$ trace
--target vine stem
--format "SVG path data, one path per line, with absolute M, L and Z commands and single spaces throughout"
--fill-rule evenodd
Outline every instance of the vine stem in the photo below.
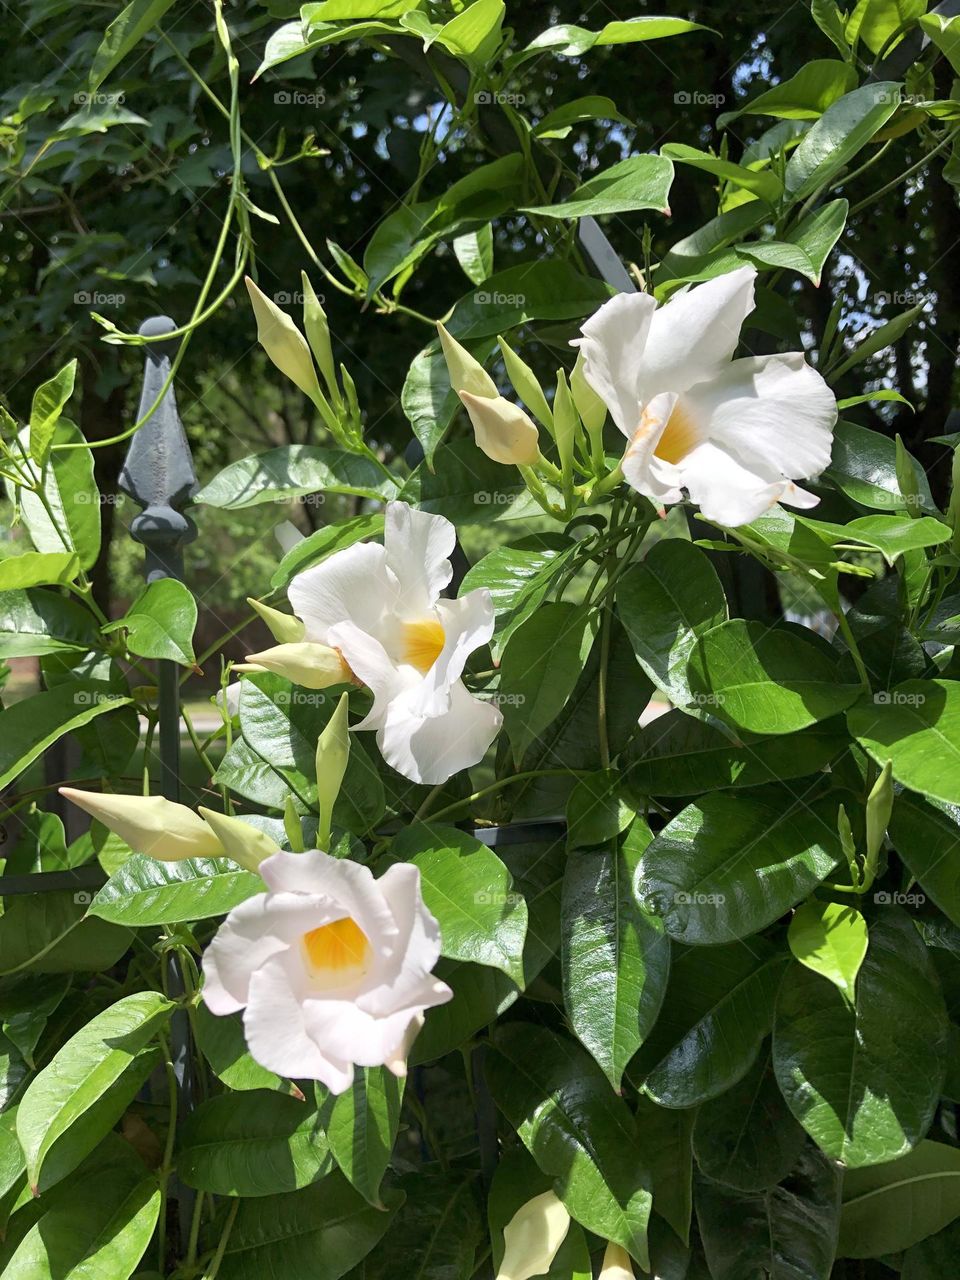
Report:
M 215 1280 L 220 1268 L 240 1205 L 240 1199 L 234 1199 L 229 1211 L 216 1251 L 209 1265 L 205 1271 L 202 1280 Z
M 522 772 L 494 782 L 467 797 L 429 815 L 431 821 L 447 817 L 465 806 L 470 807 L 477 801 L 514 783 L 542 777 L 557 776 L 578 778 L 588 776 L 589 771 L 568 769 L 549 769 L 545 770 L 534 770 Z M 428 816 L 423 814 L 424 819 Z

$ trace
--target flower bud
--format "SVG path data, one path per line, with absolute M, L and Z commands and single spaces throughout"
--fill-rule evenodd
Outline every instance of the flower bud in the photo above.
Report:
M 606 405 L 587 380 L 583 373 L 584 358 L 581 350 L 577 357 L 570 379 L 570 388 L 574 403 L 588 433 L 592 436 L 601 430 L 606 419 L 607 411 Z
M 531 1277 L 543 1275 L 549 1271 L 569 1229 L 570 1216 L 566 1208 L 553 1191 L 548 1191 L 531 1199 L 521 1206 L 504 1229 L 505 1250 L 496 1280 L 527 1280 Z
M 630 1257 L 626 1250 L 621 1246 L 613 1242 L 609 1242 L 605 1251 L 600 1273 L 599 1280 L 635 1280 L 635 1275 Z
M 438 332 L 452 387 L 457 392 L 468 392 L 475 396 L 486 398 L 497 398 L 499 394 L 495 383 L 479 362 L 458 342 L 453 338 L 442 324 L 438 323 Z
M 553 414 L 539 381 L 531 368 L 509 345 L 501 335 L 498 340 L 508 376 L 519 397 L 542 424 L 552 431 L 553 425 Z
M 253 598 L 248 597 L 247 602 L 261 618 L 270 630 L 275 639 L 282 644 L 299 642 L 303 639 L 305 632 L 305 627 L 302 621 L 294 616 L 275 609 Z
M 191 809 L 158 796 L 100 794 L 62 787 L 59 793 L 105 825 L 136 852 L 164 861 L 177 861 L 189 858 L 221 856 L 223 850 L 215 835 Z
M 217 813 L 201 806 L 198 811 L 206 825 L 211 829 L 220 846 L 218 854 L 225 856 L 251 872 L 257 872 L 261 861 L 279 851 L 279 846 L 266 834 L 247 822 L 235 817 Z
M 245 277 L 258 328 L 258 341 L 272 362 L 302 391 L 315 402 L 322 397 L 309 345 L 289 316 L 264 294 L 250 278 Z
M 269 671 L 282 676 L 305 688 L 312 689 L 322 689 L 352 680 L 352 674 L 337 650 L 316 642 L 300 641 L 281 644 L 256 654 L 248 655 L 246 664 L 235 664 L 233 670 L 242 673 L 257 673 Z
M 304 327 L 308 341 L 334 403 L 338 403 L 340 399 L 340 392 L 336 377 L 328 320 L 325 312 L 306 273 L 301 272 L 304 301 Z
M 344 778 L 350 754 L 349 721 L 348 717 L 349 695 L 344 692 L 327 724 L 319 736 L 316 754 L 316 768 L 319 818 L 317 838 L 317 846 L 324 851 L 328 851 L 331 836 L 332 812 Z
M 523 410 L 503 397 L 487 398 L 464 390 L 460 392 L 460 397 L 470 417 L 478 447 L 494 461 L 509 465 L 534 466 L 540 458 L 539 437 L 536 426 Z

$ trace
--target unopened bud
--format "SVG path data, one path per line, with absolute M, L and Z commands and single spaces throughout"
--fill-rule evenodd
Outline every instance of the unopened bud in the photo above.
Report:
M 536 426 L 523 410 L 503 397 L 489 398 L 461 390 L 460 397 L 468 413 L 473 426 L 477 445 L 492 460 L 507 465 L 534 466 L 540 458 L 539 437 Z
M 258 327 L 258 341 L 274 365 L 315 403 L 322 397 L 309 345 L 290 317 L 262 292 L 248 276 L 246 282 Z
M 443 325 L 438 323 L 438 332 L 452 387 L 457 392 L 468 392 L 475 396 L 490 398 L 498 397 L 498 390 L 493 380 L 483 367 L 456 339 L 452 337 Z
M 505 1250 L 496 1280 L 527 1280 L 531 1277 L 543 1275 L 549 1271 L 569 1229 L 570 1216 L 566 1208 L 553 1191 L 548 1191 L 531 1199 L 521 1206 L 504 1229 Z
M 600 1273 L 599 1280 L 635 1280 L 635 1274 L 629 1254 L 622 1246 L 613 1242 L 609 1242 L 605 1251 Z
M 269 671 L 282 676 L 307 689 L 322 689 L 352 680 L 352 674 L 337 650 L 316 642 L 301 641 L 282 644 L 248 656 L 245 664 L 234 664 L 233 671 L 243 673 L 258 673 Z
M 221 856 L 223 850 L 215 835 L 191 809 L 159 796 L 146 796 L 92 793 L 62 786 L 59 793 L 105 825 L 136 852 L 164 861 L 178 861 L 189 858 Z
M 257 872 L 261 861 L 279 851 L 279 846 L 263 832 L 241 819 L 200 807 L 199 814 L 218 840 L 221 847 L 218 852 L 250 871 Z
M 247 602 L 263 620 L 276 640 L 282 644 L 300 642 L 303 638 L 306 631 L 303 622 L 294 616 L 275 609 L 253 598 L 247 598 Z

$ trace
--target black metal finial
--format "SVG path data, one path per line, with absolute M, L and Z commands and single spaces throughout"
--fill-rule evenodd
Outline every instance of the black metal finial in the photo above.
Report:
M 139 504 L 143 510 L 131 522 L 130 531 L 133 537 L 145 547 L 147 555 L 146 582 L 165 577 L 182 578 L 182 546 L 196 536 L 195 524 L 181 512 L 198 486 L 190 449 L 179 415 L 174 390 L 171 384 L 152 415 L 133 437 L 119 479 L 119 487 Z M 138 418 L 142 418 L 154 405 L 169 374 L 175 344 L 168 342 L 147 343 L 143 386 Z M 139 332 L 146 339 L 162 337 L 177 327 L 168 316 L 148 318 L 140 327 Z

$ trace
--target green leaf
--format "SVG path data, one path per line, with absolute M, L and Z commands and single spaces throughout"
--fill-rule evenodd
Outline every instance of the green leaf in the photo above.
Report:
M 840 903 L 815 900 L 806 903 L 795 912 L 788 931 L 788 943 L 793 956 L 807 968 L 831 982 L 852 1002 L 855 990 L 856 978 L 867 952 L 869 939 L 867 924 L 861 913 L 854 908 Z
M 502 38 L 502 26 L 506 10 L 503 0 L 472 0 L 474 1 L 442 26 L 434 40 L 472 67 L 481 67 L 494 55 Z
M 43 466 L 46 461 L 52 444 L 55 430 L 63 410 L 73 393 L 78 361 L 74 358 L 49 380 L 38 387 L 33 396 L 29 425 L 30 455 L 38 465 Z
M 668 1223 L 679 1240 L 689 1246 L 692 1211 L 692 1191 L 693 1169 L 691 1134 L 696 1111 L 663 1108 L 644 1095 L 637 1098 L 635 1115 L 640 1147 L 651 1168 L 655 1214 L 650 1226 L 652 1232 L 658 1216 Z
M 0 561 L 0 590 L 5 592 L 45 585 L 59 585 L 73 582 L 79 573 L 79 560 L 75 552 L 58 552 L 52 553 L 26 552 L 21 555 L 10 556 Z
M 960 1248 L 960 1219 L 955 1218 L 950 1225 L 909 1248 L 902 1256 L 901 1280 L 941 1280 L 948 1275 Z M 844 1224 L 841 1216 L 841 1230 Z
M 870 945 L 859 975 L 854 1006 L 831 984 L 798 964 L 782 986 L 777 1007 L 774 1040 L 774 1065 L 780 1087 L 793 1113 L 824 1153 L 852 1168 L 883 1163 L 906 1153 L 925 1135 L 938 1102 L 946 1065 L 948 1023 L 937 980 L 926 949 L 909 917 L 894 906 L 884 906 L 870 926 Z
M 792 201 L 803 200 L 815 190 L 830 181 L 873 137 L 897 110 L 900 103 L 900 87 L 896 82 L 879 81 L 856 88 L 831 104 L 802 140 L 786 166 L 786 188 Z
M 705 1180 L 697 1189 L 697 1209 L 702 1241 L 712 1280 L 742 1280 L 747 1276 L 802 1277 L 806 1280 L 830 1280 L 835 1253 L 840 1209 L 840 1177 L 837 1170 L 815 1150 L 807 1149 L 784 1184 L 764 1192 L 739 1192 Z
M 519 519 L 532 514 L 532 500 L 519 474 L 488 458 L 477 448 L 472 439 L 460 439 L 444 446 L 442 467 L 434 474 L 423 462 L 409 478 L 399 496 L 401 500 L 430 513 L 442 515 L 455 524 L 485 524 L 497 521 Z
M 688 674 L 695 701 L 735 727 L 755 733 L 788 734 L 837 714 L 851 705 L 862 692 L 862 685 L 842 683 L 835 662 L 822 647 L 806 639 L 802 628 L 788 625 L 772 629 L 758 622 L 735 619 L 719 625 L 701 636 L 691 655 Z
M 760 939 L 753 939 L 747 947 L 739 943 L 721 947 L 687 949 L 676 952 L 661 1016 L 630 1069 L 630 1079 L 642 1082 L 645 1093 L 661 1106 L 672 1108 L 694 1107 L 725 1092 L 749 1071 L 772 1024 L 776 995 L 788 962 Z
M 655 544 L 642 563 L 629 570 L 620 580 L 617 590 L 617 604 L 621 620 L 633 645 L 638 660 L 653 682 L 676 704 L 688 704 L 693 697 L 687 679 L 687 663 L 698 637 L 727 618 L 726 598 L 716 572 L 705 554 L 690 543 L 680 539 L 669 539 Z
M 577 271 L 566 262 L 550 259 L 518 265 L 496 273 L 486 281 L 484 289 L 472 291 L 458 302 L 446 327 L 462 344 L 486 337 L 495 338 L 513 329 L 536 320 L 557 321 L 576 319 L 590 314 L 613 294 L 610 286 Z
M 142 40 L 172 6 L 174 0 L 132 0 L 108 26 L 94 57 L 89 76 L 89 86 L 91 93 L 95 92 L 111 72 Z
M 0 976 L 24 971 L 54 973 L 77 971 L 102 972 L 112 967 L 127 948 L 131 939 L 130 931 L 96 919 L 85 919 L 86 907 L 71 890 L 24 895 L 6 901 L 0 921 Z
M 960 1151 L 943 1143 L 925 1140 L 899 1159 L 865 1168 L 850 1169 L 844 1176 L 838 1256 L 852 1258 L 870 1258 L 899 1252 L 936 1233 L 960 1216 Z
M 885 48 L 895 48 L 899 40 L 894 41 L 888 45 L 888 41 L 903 27 L 912 25 L 927 10 L 926 0 L 859 0 L 847 22 L 846 35 L 851 44 L 861 40 L 875 55 Z
M 490 552 L 467 572 L 459 589 L 460 596 L 482 587 L 490 592 L 497 621 L 495 635 L 490 645 L 495 658 L 499 660 L 511 636 L 525 620 L 535 615 L 557 575 L 568 563 L 576 548 L 576 543 L 559 535 L 532 535 L 516 543 L 503 545 Z
M 487 1200 L 487 1211 L 493 1263 L 499 1274 L 505 1250 L 504 1230 L 519 1209 L 533 1197 L 552 1190 L 552 1180 L 539 1169 L 525 1148 L 515 1146 L 502 1154 L 495 1171 Z M 592 1280 L 590 1257 L 584 1234 L 578 1223 L 571 1221 L 565 1238 L 544 1280 Z
M 909 504 L 900 491 L 896 469 L 896 446 L 891 438 L 842 419 L 835 426 L 831 463 L 823 478 L 831 482 L 853 501 L 861 505 L 887 511 L 902 509 Z M 914 458 L 913 465 L 919 487 L 919 500 L 923 509 L 931 512 L 935 509 L 926 476 L 920 464 Z
M 527 907 L 522 895 L 514 889 L 513 877 L 494 851 L 457 829 L 423 822 L 403 829 L 393 841 L 392 852 L 398 860 L 413 862 L 421 871 L 421 890 L 425 904 L 440 923 L 442 954 L 449 958 L 484 964 L 501 970 L 521 988 L 524 984 L 522 958 L 527 925 Z
M 640 852 L 635 843 L 618 850 L 615 840 L 606 847 L 572 852 L 568 857 L 563 886 L 562 959 L 565 1006 L 572 1029 L 601 1068 L 614 1089 L 619 1090 L 625 1068 L 657 1019 L 665 993 L 670 963 L 670 945 L 660 920 L 646 911 L 633 895 L 632 882 Z
M 894 778 L 905 786 L 930 798 L 952 804 L 960 804 L 960 685 L 953 681 L 915 679 L 903 682 L 892 689 L 865 696 L 846 714 L 850 731 L 867 753 L 882 766 L 890 760 Z
M 363 1280 L 395 1280 L 400 1262 L 409 1260 L 415 1280 L 469 1280 L 474 1275 L 478 1250 L 484 1236 L 475 1176 L 461 1170 L 439 1173 L 420 1170 L 407 1174 L 398 1180 L 399 1189 L 407 1195 L 389 1232 L 365 1259 L 362 1269 Z
M 717 789 L 748 787 L 822 772 L 846 750 L 849 740 L 840 721 L 828 721 L 794 734 L 765 738 L 746 735 L 733 739 L 729 734 L 679 711 L 671 711 L 650 723 L 631 744 L 621 762 L 624 790 L 640 809 L 644 797 L 690 796 Z
M 650 1180 L 639 1159 L 634 1121 L 626 1104 L 611 1091 L 608 1081 L 590 1057 L 574 1043 L 539 1026 L 515 1023 L 500 1027 L 495 1048 L 486 1052 L 485 1074 L 498 1107 L 509 1120 L 543 1172 L 553 1178 L 553 1189 L 573 1216 L 584 1228 L 623 1246 L 644 1269 L 648 1266 L 647 1228 L 651 1205 Z
M 297 1099 L 274 1092 L 257 1091 L 252 1093 L 226 1094 L 205 1101 L 187 1116 L 182 1129 L 177 1164 L 178 1174 L 188 1186 L 219 1195 L 257 1197 L 298 1190 L 324 1177 L 333 1166 L 318 1112 Z
M 805 1143 L 805 1133 L 789 1112 L 770 1067 L 770 1054 L 764 1052 L 741 1080 L 719 1097 L 705 1103 L 698 1109 L 692 1135 L 693 1149 L 699 1167 L 709 1178 L 741 1191 L 756 1192 L 774 1188 L 787 1177 L 796 1164 Z
M 352 1088 L 337 1096 L 331 1096 L 322 1110 L 321 1116 L 331 1154 L 343 1173 L 358 1192 L 372 1205 L 381 1209 L 380 1186 L 390 1161 L 398 1130 L 405 1082 L 383 1067 L 357 1067 Z
M 514 631 L 504 649 L 500 669 L 499 699 L 504 718 L 504 725 L 514 751 L 514 758 L 519 761 L 528 748 L 560 713 L 576 685 L 593 638 L 589 628 L 589 611 L 571 603 L 555 602 L 542 605 Z
M 887 349 L 898 341 L 912 326 L 924 309 L 925 304 L 921 303 L 895 317 L 877 328 L 843 360 L 835 366 L 831 363 L 829 372 L 831 381 L 835 381 L 856 365 Z
M 151 1042 L 172 1012 L 173 1004 L 157 992 L 143 991 L 122 998 L 76 1032 L 31 1083 L 20 1104 L 17 1117 L 17 1133 L 26 1157 L 28 1176 L 33 1187 L 38 1185 L 44 1160 L 57 1140 L 95 1106 L 133 1063 L 144 1054 L 151 1054 Z M 126 1098 L 118 1110 L 102 1124 L 101 1136 L 110 1129 L 126 1104 Z
M 150 583 L 131 606 L 125 616 L 105 627 L 105 631 L 123 630 L 126 634 L 126 644 L 131 652 L 147 659 L 171 660 L 189 668 L 195 667 L 196 661 L 193 646 L 193 636 L 197 622 L 197 604 L 192 594 L 184 584 L 173 578 L 165 578 Z
M 93 1277 L 126 1280 L 134 1273 L 153 1235 L 159 1215 L 161 1195 L 156 1177 L 148 1172 L 131 1147 L 115 1135 L 106 1134 L 106 1141 L 75 1175 L 23 1211 L 32 1213 L 33 1221 L 19 1234 L 12 1225 L 6 1248 L 0 1254 L 0 1263 L 5 1280 L 86 1280 Z
M 597 119 L 627 124 L 631 123 L 617 109 L 612 99 L 603 96 L 591 95 L 572 100 L 546 113 L 533 128 L 533 134 L 540 139 L 566 138 L 575 124 Z
M 211 1013 L 202 1002 L 196 1009 L 193 1031 L 197 1045 L 215 1075 L 232 1090 L 243 1091 L 272 1089 L 302 1097 L 299 1090 L 254 1061 L 248 1052 L 240 1013 L 220 1017 Z
M 960 925 L 960 880 L 956 871 L 960 863 L 960 809 L 940 803 L 929 803 L 905 790 L 896 799 L 888 834 L 899 856 L 924 891 L 954 924 Z
M 952 537 L 950 528 L 941 521 L 929 516 L 922 516 L 918 518 L 898 514 L 862 516 L 844 525 L 829 524 L 825 522 L 808 520 L 798 516 L 798 523 L 806 526 L 833 545 L 858 542 L 880 551 L 891 567 L 898 557 L 909 552 L 941 545 Z
M 224 915 L 240 903 L 265 889 L 260 876 L 240 868 L 228 858 L 193 859 L 171 862 L 160 861 L 140 854 L 133 854 L 98 892 L 89 910 L 91 915 L 119 924 L 136 927 L 203 919 Z
M 783 241 L 747 242 L 736 246 L 738 254 L 762 266 L 798 271 L 819 288 L 824 264 L 844 230 L 849 207 L 848 201 L 838 198 L 807 215 Z
M 386 1212 L 369 1206 L 341 1175 L 334 1173 L 319 1183 L 288 1194 L 240 1200 L 238 1212 L 216 1280 L 264 1280 L 265 1276 L 290 1277 L 309 1276 L 311 1280 L 338 1280 L 362 1260 L 389 1229 L 397 1206 L 394 1202 Z
M 772 206 L 779 201 L 783 193 L 782 183 L 775 173 L 765 168 L 748 168 L 683 143 L 666 143 L 661 149 L 661 155 L 675 162 L 689 165 L 714 176 L 722 183 L 728 183 L 739 189 L 745 190 Z
M 808 61 L 794 76 L 762 93 L 756 98 L 736 110 L 721 114 L 717 120 L 718 127 L 725 128 L 741 115 L 767 115 L 783 119 L 817 119 L 836 101 L 856 88 L 858 81 L 856 69 L 847 63 L 832 59 Z
M 562 56 L 577 57 L 595 47 L 625 44 L 666 38 L 699 30 L 711 30 L 699 24 L 682 18 L 642 16 L 608 23 L 601 30 L 595 32 L 575 25 L 563 24 L 549 27 L 526 46 L 510 61 L 515 65 L 546 50 Z
M 409 368 L 401 394 L 401 405 L 414 433 L 421 444 L 428 469 L 433 467 L 436 453 L 462 405 L 458 395 L 451 387 L 446 363 L 439 341 L 435 339 L 415 357 Z M 470 353 L 481 363 L 485 362 L 495 347 L 495 339 L 488 337 L 478 342 L 465 344 Z
M 351 494 L 363 497 L 378 498 L 393 496 L 393 486 L 374 463 L 367 459 L 341 450 L 296 444 L 281 447 L 240 459 L 224 468 L 195 495 L 194 501 L 221 509 L 238 510 L 265 503 L 287 504 L 291 499 L 315 493 Z
M 132 699 L 111 693 L 102 683 L 79 681 L 36 694 L 0 710 L 0 789 L 16 778 L 39 756 L 64 735 L 108 712 L 130 704 Z
M 935 12 L 929 14 L 925 14 L 919 18 L 919 25 L 932 42 L 946 57 L 955 74 L 960 74 L 960 22 L 957 22 L 957 15 L 948 16 Z
M 470 281 L 475 284 L 480 284 L 493 272 L 493 238 L 492 225 L 488 222 L 477 230 L 469 231 L 455 238 L 451 244 L 458 262 Z
M 0 657 L 28 657 L 67 651 L 86 652 L 98 644 L 98 631 L 93 615 L 82 605 L 51 591 L 29 589 L 0 592 Z
M 653 209 L 669 215 L 669 193 L 675 169 L 670 159 L 650 154 L 641 154 L 622 161 L 583 183 L 566 199 L 559 203 L 522 208 L 521 212 L 538 216 L 569 220 L 589 216 L 621 213 L 645 209 Z
M 365 539 L 373 539 L 383 534 L 384 517 L 378 513 L 354 517 L 338 524 L 325 526 L 315 531 L 296 544 L 283 557 L 271 580 L 271 587 L 275 589 L 285 589 L 297 574 L 322 561 L 334 553 Z
M 95 483 L 92 452 L 86 447 L 83 435 L 75 425 L 61 418 L 54 431 L 54 445 L 69 444 L 75 447 L 55 452 L 41 473 L 33 463 L 23 465 L 44 496 L 46 506 L 38 493 L 22 488 L 17 489 L 24 525 L 36 551 L 48 553 L 76 552 L 82 569 L 90 569 L 99 557 L 101 538 L 101 518 L 100 495 Z M 29 445 L 25 431 L 20 437 L 24 448 Z M 14 488 L 7 482 L 8 493 Z
M 715 792 L 686 807 L 663 828 L 646 850 L 638 871 L 635 889 L 647 908 L 662 916 L 667 933 L 678 941 L 695 945 L 716 945 L 757 933 L 803 899 L 832 871 L 842 853 L 830 812 L 800 801 L 784 787 L 755 795 Z

